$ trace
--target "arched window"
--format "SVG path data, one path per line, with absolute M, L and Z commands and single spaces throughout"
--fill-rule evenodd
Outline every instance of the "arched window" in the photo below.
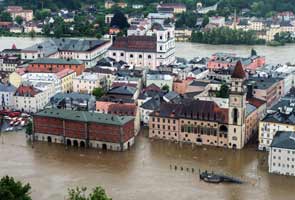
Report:
M 151 55 L 148 55 L 148 59 L 151 59 Z
M 142 58 L 142 55 L 140 53 L 139 58 Z
M 237 124 L 238 120 L 238 110 L 239 109 L 235 108 L 233 110 L 233 117 L 232 115 L 233 119 L 233 123 L 236 124 Z
M 133 54 L 130 54 L 130 58 L 133 58 Z

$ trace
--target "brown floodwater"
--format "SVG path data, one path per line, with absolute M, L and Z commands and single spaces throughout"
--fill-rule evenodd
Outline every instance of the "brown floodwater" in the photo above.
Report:
M 29 182 L 33 188 L 32 193 L 33 200 L 64 200 L 69 187 L 86 186 L 90 188 L 100 184 L 114 200 L 136 200 L 140 199 L 171 200 L 189 200 L 196 199 L 200 200 L 215 199 L 233 200 L 256 199 L 294 199 L 295 178 L 268 174 L 267 169 L 267 153 L 256 151 L 255 146 L 248 146 L 240 151 L 211 147 L 183 145 L 161 141 L 151 140 L 143 135 L 138 136 L 135 144 L 130 151 L 122 152 L 105 152 L 95 149 L 83 149 L 67 148 L 61 145 L 42 143 L 35 143 L 34 148 L 27 142 L 23 133 L 6 133 L 0 137 L 0 176 L 9 175 L 25 182 Z M 227 184 L 209 184 L 198 180 L 198 168 L 226 173 L 240 178 L 247 182 L 241 185 Z M 177 164 L 178 170 L 173 169 Z M 183 171 L 178 169 L 184 167 Z

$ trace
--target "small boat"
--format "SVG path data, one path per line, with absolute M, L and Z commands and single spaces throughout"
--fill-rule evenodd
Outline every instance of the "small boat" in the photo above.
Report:
M 203 172 L 200 172 L 199 170 L 199 176 L 200 180 L 202 180 L 209 183 L 223 183 L 221 182 L 232 183 L 240 184 L 244 183 L 240 180 L 236 178 L 228 176 L 222 174 L 218 174 L 213 172 L 208 172 L 207 170 Z

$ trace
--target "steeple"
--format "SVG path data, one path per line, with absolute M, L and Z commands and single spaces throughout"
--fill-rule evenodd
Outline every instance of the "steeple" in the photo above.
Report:
M 236 65 L 233 72 L 231 77 L 233 78 L 242 79 L 246 78 L 246 74 L 243 68 L 241 61 L 239 60 Z

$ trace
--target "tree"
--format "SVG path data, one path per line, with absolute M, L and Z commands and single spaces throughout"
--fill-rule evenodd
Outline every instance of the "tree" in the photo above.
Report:
M 203 18 L 202 27 L 205 27 L 209 22 L 209 18 L 210 17 L 206 16 Z
M 13 177 L 5 176 L 0 181 L 0 199 L 7 200 L 31 200 L 30 194 L 31 186 L 28 184 L 23 185 L 23 184 L 19 181 L 16 182 Z
M 68 193 L 68 197 L 67 200 L 111 200 L 111 198 L 109 198 L 105 192 L 105 191 L 102 187 L 98 187 L 94 188 L 90 194 L 88 195 L 86 195 L 87 189 L 88 188 L 84 187 L 81 188 L 78 187 L 74 189 L 69 189 Z
M 30 120 L 26 128 L 26 134 L 29 136 L 31 136 L 33 132 L 33 124 L 31 120 Z
M 161 89 L 166 91 L 169 92 L 169 87 L 166 83 Z
M 12 18 L 10 14 L 11 13 L 5 12 L 1 12 L 0 15 L 0 21 L 11 22 L 12 22 Z
M 120 11 L 116 11 L 113 18 L 112 17 L 111 24 L 110 23 L 111 27 L 117 27 L 121 29 L 125 29 L 129 27 L 129 25 L 127 19 L 124 14 Z
M 257 56 L 257 54 L 256 50 L 252 48 L 251 51 L 251 56 Z
M 101 88 L 94 88 L 92 92 L 92 93 L 96 98 L 97 99 L 98 99 L 104 95 L 104 90 Z
M 220 90 L 216 92 L 216 97 L 223 98 L 228 98 L 229 96 L 229 88 L 227 84 L 226 83 L 222 83 Z
M 15 20 L 18 25 L 22 25 L 23 21 L 24 21 L 22 17 L 20 16 L 16 16 Z

